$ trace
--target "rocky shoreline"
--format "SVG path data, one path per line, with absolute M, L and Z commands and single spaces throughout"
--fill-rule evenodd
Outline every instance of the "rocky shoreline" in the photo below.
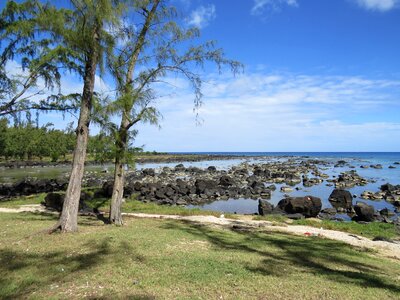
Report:
M 211 154 L 156 154 L 154 155 L 138 155 L 135 159 L 135 163 L 141 164 L 148 163 L 164 163 L 195 162 L 217 160 L 230 160 L 234 159 L 257 158 L 267 158 L 264 156 L 253 156 L 233 155 Z M 71 165 L 71 161 L 67 160 L 60 161 L 56 162 L 44 161 L 18 161 L 13 160 L 9 161 L 0 161 L 0 168 L 7 169 L 16 169 L 28 167 L 63 167 Z M 87 166 L 101 166 L 105 164 L 111 164 L 114 162 L 110 161 L 102 162 L 102 163 L 94 161 L 86 161 L 85 164 Z
M 263 163 L 252 163 L 244 162 L 225 170 L 220 170 L 213 166 L 207 168 L 185 167 L 182 163 L 172 167 L 166 167 L 154 169 L 150 168 L 129 172 L 126 179 L 124 197 L 129 198 L 133 196 L 138 200 L 144 202 L 151 202 L 163 205 L 200 205 L 218 200 L 239 199 L 251 199 L 259 201 L 258 211 L 259 215 L 274 214 L 284 214 L 292 218 L 315 217 L 338 220 L 337 214 L 347 214 L 355 220 L 369 222 L 375 220 L 387 222 L 392 222 L 391 218 L 400 211 L 400 185 L 383 184 L 378 192 L 363 192 L 359 198 L 377 197 L 393 204 L 397 209 L 393 211 L 383 208 L 379 213 L 370 205 L 360 202 L 353 203 L 354 196 L 345 188 L 367 185 L 370 181 L 362 177 L 353 169 L 331 177 L 323 172 L 333 164 L 323 160 L 290 158 L 285 161 L 276 160 Z M 49 193 L 66 190 L 67 178 L 60 179 L 42 180 L 26 179 L 13 184 L 0 184 L 0 197 L 7 198 L 15 196 L 37 193 Z M 99 187 L 93 195 L 82 194 L 82 200 L 92 197 L 110 197 L 113 184 L 111 174 L 92 175 L 88 173 L 83 184 L 87 187 Z M 332 191 L 328 199 L 332 207 L 323 209 L 321 199 L 312 195 L 305 194 L 301 197 L 291 197 L 290 194 L 294 189 L 299 190 L 321 184 L 331 187 Z M 53 196 L 48 197 L 47 205 L 59 209 L 62 198 Z M 282 198 L 275 206 L 269 202 L 272 194 L 279 192 L 283 193 Z M 339 161 L 335 165 L 345 165 L 347 162 Z

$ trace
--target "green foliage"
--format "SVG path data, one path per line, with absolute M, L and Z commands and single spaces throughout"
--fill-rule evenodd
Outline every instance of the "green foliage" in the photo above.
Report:
M 13 127 L 8 127 L 6 121 L 3 119 L 0 124 L 6 124 L 0 127 L 0 141 L 3 145 L 0 154 L 7 159 L 16 158 L 21 160 L 26 159 L 30 160 L 34 158 L 39 158 L 50 157 L 52 161 L 57 161 L 62 156 L 64 157 L 74 149 L 70 146 L 73 144 L 74 136 L 73 134 L 51 128 L 51 123 L 39 128 L 30 123 L 23 123 Z
M 88 153 L 92 154 L 93 159 L 97 162 L 103 163 L 109 161 L 111 161 L 115 156 L 115 144 L 114 140 L 111 136 L 100 133 L 99 135 L 93 136 L 89 138 L 88 147 L 87 152 L 88 150 Z
M 7 116 L 11 115 L 15 117 L 18 112 L 34 109 L 45 110 L 75 110 L 75 104 L 78 94 L 62 95 L 59 90 L 61 77 L 60 66 L 70 68 L 70 56 L 66 53 L 70 50 L 58 46 L 45 29 L 44 24 L 50 24 L 52 19 L 58 16 L 44 13 L 49 9 L 49 5 L 45 5 L 36 0 L 28 0 L 21 3 L 9 0 L 0 14 L 0 50 L 0 116 Z M 16 64 L 11 71 L 7 64 Z M 19 65 L 22 70 L 17 70 Z

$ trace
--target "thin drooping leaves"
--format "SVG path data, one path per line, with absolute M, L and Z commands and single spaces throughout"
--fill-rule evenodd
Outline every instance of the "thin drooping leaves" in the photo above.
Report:
M 173 7 L 169 6 L 167 1 L 158 0 L 144 1 L 135 1 L 136 5 L 134 13 L 126 17 L 140 26 L 129 26 L 121 30 L 126 33 L 124 44 L 110 60 L 109 68 L 117 84 L 117 91 L 116 100 L 108 106 L 108 112 L 119 115 L 121 120 L 118 130 L 115 134 L 116 138 L 116 149 L 114 183 L 110 214 L 110 222 L 122 226 L 121 208 L 124 185 L 124 166 L 126 162 L 126 153 L 130 142 L 129 131 L 136 124 L 140 122 L 146 122 L 157 125 L 160 115 L 154 101 L 160 96 L 157 92 L 155 86 L 165 78 L 170 75 L 182 76 L 190 82 L 194 93 L 194 109 L 199 108 L 202 102 L 202 93 L 201 89 L 203 80 L 199 72 L 206 63 L 210 62 L 216 64 L 220 73 L 223 66 L 230 66 L 232 73 L 236 73 L 243 67 L 239 62 L 226 59 L 222 49 L 216 48 L 216 43 L 212 41 L 201 44 L 196 44 L 196 40 L 200 34 L 198 28 L 190 28 L 186 29 L 183 25 L 178 23 L 176 11 Z
M 40 12 L 45 8 L 40 2 L 31 0 L 19 3 L 9 0 L 1 13 L 0 30 L 0 47 L 2 51 L 0 55 L 0 116 L 7 116 L 34 109 L 39 110 L 72 110 L 76 108 L 77 94 L 62 95 L 60 90 L 61 70 L 69 70 L 74 67 L 64 48 L 57 46 L 42 27 L 41 23 L 47 23 L 47 18 Z

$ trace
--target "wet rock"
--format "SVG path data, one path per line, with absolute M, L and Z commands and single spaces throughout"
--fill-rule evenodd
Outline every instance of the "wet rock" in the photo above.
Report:
M 278 203 L 278 207 L 287 213 L 290 214 L 300 213 L 306 217 L 316 217 L 321 210 L 322 206 L 321 198 L 310 196 L 306 196 L 304 197 L 291 197 L 283 199 Z
M 281 192 L 285 193 L 289 193 L 293 192 L 293 189 L 290 187 L 284 186 L 283 185 L 280 189 Z
M 259 200 L 258 205 L 258 211 L 259 215 L 263 215 L 262 216 L 270 214 L 273 212 L 274 206 L 272 204 L 265 200 Z
M 155 170 L 151 168 L 145 168 L 147 169 L 143 169 L 142 172 L 143 176 L 150 176 L 154 177 L 155 175 Z
M 395 214 L 395 213 L 391 211 L 387 208 L 385 208 L 379 211 L 380 215 L 388 217 L 394 216 Z
M 357 202 L 357 203 L 354 207 L 355 212 L 357 216 L 356 215 L 356 220 L 359 221 L 371 222 L 374 221 L 374 214 L 375 212 L 373 206 L 367 204 L 362 202 Z
M 335 215 L 337 212 L 336 208 L 332 207 L 334 208 L 326 208 L 321 211 L 321 213 L 332 215 Z
M 215 166 L 210 166 L 207 168 L 208 172 L 216 172 L 217 170 Z
M 397 191 L 395 190 L 400 190 L 400 185 L 393 185 L 389 183 L 387 183 L 383 185 L 382 184 L 380 188 L 382 192 L 389 192 L 391 193 Z
M 185 166 L 183 164 L 179 164 L 175 166 L 174 170 L 177 171 L 184 171 L 185 170 Z
M 383 168 L 381 164 L 377 164 L 375 165 L 370 165 L 371 168 L 378 169 L 382 169 Z
M 202 179 L 198 179 L 195 181 L 196 193 L 197 195 L 203 194 L 207 191 L 217 189 L 218 185 L 216 181 L 212 180 Z
M 330 196 L 329 197 L 329 202 L 336 208 L 341 207 L 346 209 L 350 209 L 352 206 L 352 202 L 353 198 L 350 192 L 346 190 L 338 189 L 334 189 Z
M 226 187 L 234 185 L 234 180 L 230 177 L 225 175 L 221 177 L 220 176 L 219 185 Z

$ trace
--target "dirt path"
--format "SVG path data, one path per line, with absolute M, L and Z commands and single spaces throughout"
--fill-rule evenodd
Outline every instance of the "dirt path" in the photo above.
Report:
M 326 238 L 343 242 L 353 246 L 375 250 L 382 255 L 400 260 L 400 243 L 392 243 L 384 241 L 373 241 L 367 238 L 343 232 L 331 230 L 326 230 L 322 228 L 317 228 L 309 226 L 289 225 L 285 226 L 281 225 L 278 226 L 272 222 L 264 221 L 252 220 L 248 218 L 236 219 L 219 218 L 214 216 L 189 216 L 167 215 L 136 213 L 123 213 L 124 216 L 138 218 L 169 219 L 187 221 L 197 223 L 230 227 L 234 226 L 246 228 L 257 228 L 268 231 L 281 232 L 304 236 L 314 236 L 322 238 Z M 42 212 L 46 212 L 46 209 L 39 205 L 23 205 L 18 208 L 0 208 L 0 213 Z
M 166 219 L 181 220 L 204 224 L 227 226 L 249 227 L 258 228 L 268 231 L 281 232 L 304 236 L 315 236 L 339 241 L 358 247 L 370 249 L 378 251 L 382 256 L 398 259 L 400 260 L 400 243 L 394 243 L 383 241 L 373 241 L 367 238 L 344 232 L 332 230 L 326 230 L 322 228 L 317 228 L 309 226 L 292 225 L 280 226 L 268 221 L 259 221 L 246 219 L 241 220 L 222 218 L 218 218 L 214 216 L 189 216 L 167 215 L 148 214 L 138 213 L 126 213 L 123 215 L 138 218 L 151 218 Z

